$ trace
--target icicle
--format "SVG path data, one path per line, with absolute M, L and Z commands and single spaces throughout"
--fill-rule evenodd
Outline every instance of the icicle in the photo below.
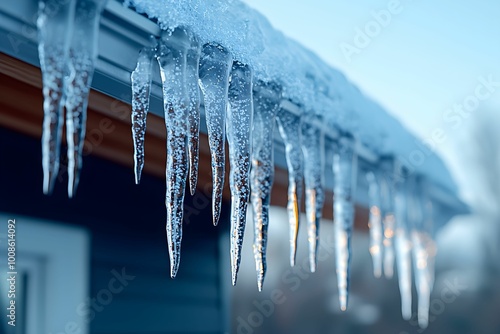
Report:
M 418 299 L 418 321 L 421 328 L 427 328 L 429 319 L 430 297 L 434 281 L 434 265 L 435 245 L 430 235 L 424 232 L 416 230 L 412 231 L 413 252 L 413 256 L 415 264 L 415 280 Z
M 288 201 L 287 208 L 290 231 L 289 241 L 290 239 L 290 263 L 292 267 L 295 265 L 296 252 L 297 248 L 297 239 L 299 224 L 300 205 L 303 188 L 303 155 L 300 144 L 301 130 L 301 118 L 283 109 L 280 109 L 277 116 L 277 122 L 280 134 L 285 144 L 285 148 L 288 170 L 289 181 L 288 192 Z
M 229 75 L 232 63 L 232 56 L 225 48 L 220 45 L 213 43 L 204 44 L 199 68 L 200 86 L 203 92 L 206 119 L 212 163 L 213 191 L 212 205 L 213 213 L 213 224 L 217 225 L 220 215 L 225 169 L 225 124 L 227 101 Z
M 433 230 L 432 221 L 432 206 L 421 183 L 417 182 L 412 184 L 412 224 L 411 239 L 413 246 L 413 256 L 415 275 L 415 281 L 418 298 L 418 323 L 421 328 L 427 328 L 429 320 L 430 297 L 434 282 L 434 259 L 436 252 L 436 248 L 435 243 L 432 237 Z
M 374 172 L 368 172 L 366 176 L 369 184 L 369 206 L 370 210 L 369 215 L 369 224 L 368 222 L 370 237 L 370 246 L 369 251 L 372 257 L 374 276 L 378 278 L 382 276 L 382 260 L 383 238 L 383 233 L 381 211 L 380 189 L 378 177 L 376 176 Z
M 396 230 L 395 242 L 398 274 L 399 287 L 401 296 L 402 317 L 406 320 L 410 320 L 412 313 L 411 309 L 412 301 L 412 293 L 411 289 L 412 283 L 411 256 L 411 251 L 412 247 L 408 232 L 405 228 L 398 227 Z
M 226 121 L 228 145 L 229 147 L 230 169 L 231 209 L 231 261 L 232 283 L 235 286 L 240 262 L 244 231 L 245 229 L 247 208 L 250 191 L 249 176 L 251 161 L 251 136 L 253 117 L 253 106 L 252 73 L 250 67 L 237 61 L 232 66 L 229 90 L 229 104 Z
M 64 79 L 68 54 L 70 38 L 72 34 L 73 26 L 75 5 L 76 1 L 58 0 L 40 0 L 37 24 L 39 39 L 38 49 L 42 74 L 44 102 L 43 104 L 44 114 L 42 140 L 43 191 L 46 195 L 52 193 L 59 170 L 59 161 L 63 121 L 64 93 Z
M 334 176 L 334 224 L 335 238 L 336 260 L 336 268 L 339 293 L 340 306 L 343 311 L 347 310 L 348 300 L 351 253 L 351 242 L 354 220 L 354 197 L 356 189 L 357 169 L 357 155 L 354 149 L 354 139 L 351 137 L 340 137 L 337 152 L 334 152 L 333 168 Z
M 381 163 L 380 166 L 382 173 L 380 181 L 381 192 L 382 214 L 383 219 L 382 219 L 384 235 L 383 246 L 384 244 L 384 276 L 389 279 L 393 277 L 394 271 L 394 262 L 395 258 L 393 240 L 394 236 L 395 222 L 393 203 L 393 164 L 392 159 L 384 158 Z
M 198 174 L 199 150 L 200 109 L 200 90 L 198 82 L 199 80 L 199 64 L 201 52 L 201 48 L 199 40 L 194 35 L 187 53 L 186 79 L 190 104 L 189 103 L 188 134 L 189 173 L 190 194 L 194 195 L 196 189 Z
M 401 307 L 403 319 L 410 320 L 412 313 L 411 307 L 412 305 L 412 281 L 411 258 L 411 252 L 412 248 L 409 234 L 408 221 L 407 186 L 404 178 L 396 184 L 395 189 L 394 204 L 395 220 L 396 224 L 395 233 L 395 245 L 397 265 L 399 286 L 401 298 Z M 407 174 L 401 169 L 405 176 Z
M 254 94 L 253 98 L 254 108 L 254 124 L 252 136 L 252 157 L 251 180 L 251 199 L 253 211 L 254 229 L 254 243 L 253 248 L 256 266 L 258 283 L 258 291 L 262 290 L 263 283 L 266 270 L 266 260 L 267 234 L 269 219 L 269 210 L 271 191 L 274 176 L 273 145 L 273 133 L 276 114 L 277 114 L 281 97 L 281 88 L 273 83 L 267 83 L 259 82 L 254 85 Z
M 302 127 L 302 131 L 301 144 L 304 157 L 305 200 L 308 231 L 309 253 L 309 260 L 311 273 L 316 271 L 317 255 L 319 244 L 319 226 L 322 215 L 322 210 L 324 202 L 323 177 L 324 153 L 324 136 L 322 131 L 309 123 L 303 122 Z
M 151 35 L 150 45 L 143 48 L 140 52 L 135 70 L 131 74 L 132 98 L 132 113 L 131 117 L 132 125 L 132 132 L 134 148 L 134 163 L 135 183 L 139 184 L 144 164 L 144 141 L 145 137 L 147 116 L 149 109 L 150 94 L 152 79 L 152 62 L 156 49 L 157 40 Z
M 77 189 L 82 163 L 82 154 L 85 136 L 88 99 L 98 51 L 97 47 L 100 15 L 107 0 L 77 0 L 75 11 L 74 25 L 72 39 L 69 51 L 69 73 L 66 84 L 66 128 L 68 167 L 68 197 L 73 197 Z
M 418 322 L 421 328 L 426 328 L 428 325 L 428 319 L 430 303 L 431 285 L 428 277 L 429 275 L 429 270 L 427 261 L 428 255 L 425 246 L 425 236 L 421 231 L 412 230 L 413 254 L 415 265 L 415 280 L 418 299 Z
M 174 29 L 162 31 L 157 58 L 159 63 L 163 89 L 165 120 L 167 132 L 166 192 L 167 224 L 166 228 L 170 259 L 171 273 L 172 278 L 176 276 L 178 270 L 180 259 L 182 232 L 183 210 L 184 195 L 186 184 L 188 164 L 187 159 L 188 117 L 189 98 L 187 93 L 186 72 L 187 51 L 192 41 L 193 36 L 188 33 L 183 27 Z

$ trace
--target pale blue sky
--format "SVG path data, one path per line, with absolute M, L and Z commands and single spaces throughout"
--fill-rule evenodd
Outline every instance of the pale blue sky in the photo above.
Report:
M 318 0 L 297 1 L 292 0 L 244 0 L 251 6 L 263 13 L 275 27 L 314 51 L 328 63 L 342 71 L 366 93 L 376 100 L 420 137 L 429 137 L 434 129 L 449 126 L 443 122 L 443 114 L 457 102 L 461 102 L 474 91 L 478 84 L 478 77 L 491 75 L 500 81 L 500 0 L 451 0 L 431 1 L 399 0 L 400 13 L 392 15 L 390 22 L 372 41 L 369 46 L 362 50 L 349 62 L 343 54 L 340 47 L 343 42 L 353 44 L 356 28 L 364 29 L 366 24 L 374 19 L 372 12 L 387 9 L 391 1 L 387 0 L 344 1 Z M 500 108 L 500 88 L 485 102 Z M 437 150 L 446 151 L 446 144 Z

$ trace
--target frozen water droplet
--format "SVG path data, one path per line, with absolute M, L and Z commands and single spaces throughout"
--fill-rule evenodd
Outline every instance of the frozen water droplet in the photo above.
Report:
M 280 133 L 285 145 L 285 151 L 286 155 L 289 179 L 288 194 L 288 202 L 287 207 L 290 232 L 290 261 L 291 267 L 295 265 L 296 252 L 297 248 L 297 238 L 299 226 L 300 205 L 303 189 L 303 155 L 300 144 L 301 132 L 301 121 L 300 117 L 281 109 L 278 113 L 277 118 L 277 122 Z
M 229 90 L 229 103 L 226 122 L 228 144 L 229 148 L 230 168 L 231 210 L 231 261 L 232 285 L 236 284 L 238 270 L 241 259 L 241 253 L 243 242 L 243 238 L 246 222 L 246 217 L 248 201 L 250 193 L 249 175 L 251 163 L 251 135 L 253 119 L 253 108 L 252 75 L 251 69 L 246 65 L 239 62 L 234 62 L 232 67 Z
M 232 61 L 232 56 L 225 48 L 218 44 L 212 43 L 208 43 L 203 46 L 199 70 L 200 84 L 203 94 L 208 135 L 212 161 L 213 195 L 212 201 L 213 221 L 214 225 L 217 225 L 220 215 L 225 169 L 225 125 L 229 77 Z
M 273 83 L 267 83 L 259 82 L 254 85 L 254 94 L 253 98 L 254 110 L 254 123 L 252 137 L 251 197 L 254 225 L 254 241 L 253 248 L 257 273 L 258 290 L 262 290 L 266 269 L 267 232 L 269 221 L 269 210 L 271 191 L 274 175 L 273 138 L 273 134 L 276 115 L 278 111 L 281 97 L 281 88 Z
M 306 122 L 302 122 L 301 142 L 304 159 L 305 202 L 306 212 L 309 249 L 309 260 L 311 272 L 315 272 L 317 263 L 317 254 L 319 246 L 319 231 L 320 221 L 322 217 L 322 210 L 324 202 L 323 176 L 324 156 L 324 135 L 320 129 Z
M 349 289 L 351 252 L 351 239 L 353 230 L 354 218 L 354 197 L 356 188 L 357 168 L 357 155 L 354 149 L 354 139 L 348 136 L 339 138 L 336 152 L 334 152 L 333 164 L 334 182 L 334 225 L 335 239 L 336 261 L 336 269 L 339 292 L 340 305 L 342 310 L 346 310 L 348 305 Z

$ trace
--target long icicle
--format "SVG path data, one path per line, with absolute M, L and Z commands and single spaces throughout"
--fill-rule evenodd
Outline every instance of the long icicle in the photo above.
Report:
M 393 201 L 393 182 L 394 178 L 393 175 L 394 171 L 393 160 L 389 158 L 385 158 L 381 161 L 380 166 L 382 173 L 380 180 L 381 192 L 382 214 L 382 220 L 384 235 L 383 245 L 384 247 L 384 253 L 383 268 L 385 277 L 389 279 L 393 277 L 394 271 L 394 262 L 395 258 L 393 241 L 394 237 L 395 221 Z
M 432 288 L 430 284 L 428 262 L 428 254 L 425 247 L 426 235 L 422 232 L 418 230 L 413 230 L 411 234 L 411 238 L 413 245 L 413 257 L 415 265 L 415 281 L 418 300 L 418 304 L 417 313 L 419 326 L 423 329 L 427 328 L 429 320 L 430 296 Z
M 249 175 L 251 163 L 251 136 L 253 120 L 253 109 L 252 72 L 250 67 L 240 62 L 236 61 L 232 66 L 229 90 L 229 104 L 226 121 L 228 145 L 229 149 L 230 171 L 231 207 L 231 262 L 232 284 L 235 285 L 237 280 L 237 276 L 241 259 L 241 253 L 246 222 L 247 207 L 250 193 Z
M 132 112 L 131 116 L 132 128 L 132 133 L 134 148 L 134 165 L 135 183 L 139 185 L 144 164 L 144 156 L 145 148 L 144 144 L 146 129 L 147 117 L 149 110 L 150 95 L 152 79 L 152 62 L 155 55 L 157 40 L 151 35 L 150 45 L 143 48 L 140 52 L 135 70 L 131 74 L 132 100 Z
M 218 44 L 212 43 L 204 44 L 199 68 L 200 86 L 203 92 L 207 129 L 211 154 L 213 185 L 212 212 L 213 218 L 213 224 L 217 225 L 220 216 L 225 170 L 225 123 L 229 80 L 229 76 L 232 63 L 232 56 L 225 48 Z
M 427 308 L 422 311 L 426 316 L 429 320 L 429 314 L 430 302 L 431 294 L 433 290 L 435 278 L 435 259 L 437 252 L 437 247 L 436 242 L 434 238 L 434 227 L 433 208 L 433 204 L 429 196 L 427 188 L 424 192 L 424 215 L 425 219 L 423 229 L 423 242 L 426 254 L 427 263 L 425 272 L 425 276 L 429 290 L 429 294 L 422 297 L 426 299 Z M 421 302 L 419 297 L 419 299 L 419 305 Z
M 190 194 L 194 195 L 196 188 L 198 175 L 199 153 L 199 141 L 200 119 L 200 103 L 199 72 L 199 64 L 201 53 L 201 46 L 198 37 L 194 36 L 191 40 L 191 44 L 187 52 L 187 60 L 186 77 L 189 99 L 188 137 L 189 170 L 189 178 Z
M 319 247 L 319 235 L 320 221 L 322 217 L 322 212 L 324 201 L 324 191 L 323 187 L 324 169 L 324 134 L 320 129 L 306 122 L 302 122 L 301 143 L 304 158 L 305 201 L 309 249 L 309 260 L 311 272 L 315 272 L 317 265 L 317 255 Z
M 188 170 L 187 153 L 188 123 L 188 111 L 189 101 L 186 82 L 186 58 L 187 50 L 191 43 L 190 34 L 184 28 L 180 27 L 173 30 L 164 30 L 161 34 L 158 55 L 158 59 L 163 87 L 164 106 L 167 135 L 166 189 L 167 224 L 166 229 L 170 260 L 171 278 L 175 277 L 179 267 L 181 248 L 184 197 Z
M 283 109 L 280 109 L 277 116 L 277 122 L 280 134 L 285 144 L 285 150 L 287 162 L 289 180 L 288 191 L 288 202 L 287 207 L 289 224 L 290 260 L 290 264 L 293 268 L 295 264 L 297 247 L 297 239 L 299 227 L 300 203 L 302 198 L 304 173 L 303 164 L 303 154 L 301 148 L 301 118 Z
M 336 261 L 336 268 L 340 306 L 342 311 L 346 311 L 348 304 L 351 256 L 351 241 L 353 229 L 355 208 L 354 207 L 354 198 L 356 189 L 357 169 L 357 155 L 354 146 L 355 140 L 351 137 L 344 136 L 340 138 L 337 146 L 337 150 L 334 154 L 333 162 L 334 184 L 334 225 L 335 239 Z
M 434 282 L 434 260 L 436 253 L 436 246 L 432 236 L 433 232 L 432 209 L 432 204 L 421 179 L 413 179 L 411 185 L 412 224 L 411 239 L 413 246 L 413 258 L 415 274 L 415 282 L 418 299 L 418 307 L 417 312 L 419 325 L 423 330 L 428 326 L 429 320 L 430 298 Z
M 269 210 L 271 191 L 274 176 L 273 137 L 275 118 L 278 111 L 281 97 L 281 88 L 273 83 L 267 83 L 259 82 L 254 85 L 254 94 L 253 98 L 254 106 L 254 124 L 252 138 L 252 156 L 251 179 L 251 200 L 253 212 L 254 228 L 254 242 L 253 246 L 257 275 L 258 290 L 262 291 L 266 268 L 267 233 L 269 221 Z
M 74 14 L 76 1 L 56 0 L 40 0 L 37 23 L 38 35 L 38 49 L 42 75 L 44 101 L 43 105 L 44 117 L 43 122 L 42 145 L 43 189 L 44 194 L 52 193 L 58 174 L 60 162 L 60 151 L 63 121 L 65 75 L 71 37 L 73 28 Z
M 370 238 L 370 246 L 369 251 L 372 257 L 374 277 L 378 278 L 382 276 L 382 260 L 383 238 L 383 233 L 381 211 L 380 187 L 378 178 L 374 172 L 368 172 L 366 176 L 369 186 L 369 222 L 368 222 Z
M 412 305 L 412 281 L 411 258 L 411 244 L 408 225 L 408 216 L 407 185 L 405 181 L 406 177 L 404 177 L 395 184 L 394 205 L 394 209 L 396 225 L 395 230 L 395 245 L 398 276 L 398 280 L 401 298 L 401 309 L 403 319 L 410 320 L 412 313 L 411 307 Z M 406 176 L 405 170 L 400 166 L 399 168 L 404 175 L 402 176 Z
M 68 66 L 71 74 L 67 77 L 66 90 L 67 90 L 65 108 L 66 106 L 66 128 L 68 167 L 68 195 L 70 198 L 74 196 L 79 182 L 79 177 L 82 166 L 82 155 L 86 129 L 86 123 L 88 99 L 98 51 L 97 45 L 99 32 L 99 22 L 101 13 L 107 0 L 77 0 L 75 11 L 73 34 L 70 46 Z

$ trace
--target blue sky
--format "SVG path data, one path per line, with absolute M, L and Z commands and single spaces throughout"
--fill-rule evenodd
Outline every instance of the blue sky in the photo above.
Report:
M 348 60 L 341 50 L 342 43 L 354 44 L 357 28 L 363 31 L 374 19 L 374 12 L 390 9 L 393 1 L 385 0 L 345 1 L 317 0 L 299 1 L 281 0 L 244 0 L 251 6 L 263 13 L 275 27 L 317 53 L 328 63 L 342 71 L 367 94 L 374 98 L 421 138 L 430 137 L 435 129 L 449 126 L 443 120 L 443 114 L 457 102 L 461 102 L 475 90 L 479 83 L 478 78 L 491 76 L 500 80 L 500 0 L 461 0 L 457 1 L 447 0 L 435 1 L 399 0 L 396 13 L 392 14 L 388 24 L 375 34 L 368 46 Z M 500 88 L 484 102 L 500 109 Z M 443 145 L 437 150 L 446 153 L 449 145 Z M 453 129 L 444 129 L 453 137 Z

